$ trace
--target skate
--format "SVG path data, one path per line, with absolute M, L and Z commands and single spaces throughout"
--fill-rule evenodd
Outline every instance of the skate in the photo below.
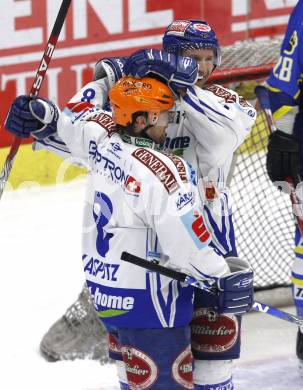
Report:
M 300 328 L 299 327 L 297 335 L 296 348 L 296 354 L 299 360 L 299 364 L 300 370 L 302 373 L 303 376 L 303 334 Z

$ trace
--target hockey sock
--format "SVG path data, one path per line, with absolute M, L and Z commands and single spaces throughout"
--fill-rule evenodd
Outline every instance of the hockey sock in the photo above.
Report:
M 127 378 L 126 376 L 125 365 L 123 361 L 116 360 L 116 365 L 119 381 L 120 386 L 120 390 L 130 390 L 130 388 L 128 384 Z
M 224 382 L 212 384 L 208 385 L 209 384 L 201 385 L 196 385 L 195 383 L 195 390 L 212 390 L 216 389 L 221 390 L 234 390 L 234 387 L 232 382 L 232 378 L 230 378 L 230 379 Z
M 195 390 L 211 390 L 215 389 L 226 390 L 233 390 L 234 388 L 232 380 L 232 360 L 199 360 L 195 359 L 194 364 L 194 378 Z
M 120 386 L 120 390 L 130 390 L 130 388 L 128 384 L 127 383 L 119 382 Z

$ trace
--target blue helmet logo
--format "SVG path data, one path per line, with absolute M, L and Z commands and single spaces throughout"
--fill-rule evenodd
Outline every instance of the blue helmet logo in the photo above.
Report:
M 216 56 L 216 66 L 220 66 L 221 60 L 221 51 L 215 32 L 206 21 L 196 20 L 175 20 L 167 28 L 163 37 L 163 49 L 174 54 L 179 54 L 181 50 L 192 50 L 201 48 L 204 49 L 213 49 Z
M 113 212 L 113 208 L 112 203 L 107 195 L 101 192 L 96 191 L 95 193 L 93 209 L 93 216 L 95 221 L 98 234 L 97 235 L 96 247 L 97 251 L 101 257 L 105 257 L 109 249 L 109 243 L 110 239 L 114 236 L 112 233 L 105 232 L 104 227 L 108 224 Z

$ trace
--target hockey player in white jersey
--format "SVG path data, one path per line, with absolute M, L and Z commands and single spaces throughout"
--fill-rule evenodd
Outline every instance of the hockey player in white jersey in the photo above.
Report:
M 120 364 L 119 377 L 122 389 L 152 389 L 156 390 L 201 389 L 211 389 L 209 386 L 194 386 L 192 371 L 192 357 L 189 324 L 192 318 L 193 304 L 193 288 L 122 261 L 120 257 L 123 250 L 145 258 L 155 258 L 169 266 L 183 271 L 218 288 L 216 295 L 212 295 L 212 308 L 220 313 L 244 313 L 250 310 L 253 302 L 253 274 L 247 262 L 236 257 L 224 259 L 209 244 L 211 239 L 203 220 L 201 197 L 194 170 L 182 159 L 170 154 L 164 155 L 149 147 L 163 142 L 173 100 L 172 91 L 162 82 L 149 77 L 138 79 L 124 76 L 109 92 L 113 114 L 96 107 L 77 118 L 70 118 L 60 112 L 52 102 L 41 99 L 32 100 L 28 97 L 20 96 L 13 103 L 5 124 L 9 131 L 20 136 L 49 136 L 57 132 L 74 156 L 85 161 L 90 167 L 84 208 L 82 258 L 87 282 L 97 313 L 112 336 L 116 338 L 124 362 Z M 138 137 L 146 141 L 146 146 L 136 146 Z M 150 243 L 155 244 L 153 253 L 148 252 Z M 129 143 L 123 142 L 123 135 L 130 137 Z M 191 199 L 187 203 L 181 199 Z
M 225 183 L 233 153 L 248 133 L 255 119 L 255 111 L 248 103 L 234 92 L 220 86 L 203 87 L 214 68 L 220 63 L 220 49 L 214 32 L 206 22 L 182 20 L 173 22 L 166 31 L 163 43 L 167 53 L 154 50 L 141 51 L 131 56 L 126 68 L 128 72 L 138 75 L 143 75 L 149 72 L 156 72 L 169 79 L 175 79 L 180 51 L 197 60 L 199 64 L 199 79 L 196 86 L 192 86 L 178 103 L 173 115 L 175 123 L 169 124 L 166 138 L 163 145 L 164 149 L 184 156 L 206 181 L 212 183 L 206 195 L 211 198 L 205 208 L 205 221 L 212 230 L 212 244 L 216 250 L 225 256 L 236 253 L 229 201 L 229 194 L 225 187 Z M 195 365 L 201 365 L 201 372 L 207 372 L 209 376 L 196 379 L 200 385 L 219 385 L 223 388 L 231 388 L 231 359 L 239 357 L 240 325 L 234 315 L 217 317 L 207 308 L 201 306 L 197 298 L 196 309 L 192 326 L 193 332 L 193 345 L 197 359 L 202 359 Z M 110 87 L 122 73 L 125 58 L 109 58 L 98 62 L 96 74 L 97 80 L 84 87 L 67 105 L 65 112 L 69 116 L 81 115 L 95 105 L 106 106 L 108 91 Z M 58 150 L 64 154 L 68 150 L 56 136 L 51 136 L 37 144 L 37 148 L 46 146 Z M 197 332 L 198 329 L 212 329 L 210 333 L 219 335 L 218 329 L 223 322 L 231 337 L 206 337 Z M 183 86 L 194 84 L 184 76 L 182 80 Z M 123 140 L 128 141 L 125 135 Z M 138 137 L 136 142 L 141 143 Z M 213 369 L 208 369 L 209 364 Z M 180 63 L 184 60 L 180 57 Z M 219 207 L 219 213 L 215 212 Z
M 220 48 L 214 32 L 208 24 L 202 21 L 178 20 L 168 26 L 163 39 L 163 47 L 166 52 L 154 50 L 141 50 L 128 58 L 124 66 L 124 72 L 141 77 L 152 70 L 169 79 L 169 71 L 172 56 L 176 55 L 193 58 L 197 61 L 199 68 L 198 80 L 194 86 L 189 86 L 186 92 L 176 103 L 175 109 L 178 113 L 179 122 L 168 127 L 164 148 L 182 155 L 197 171 L 200 178 L 204 178 L 205 196 L 207 203 L 204 207 L 205 221 L 212 235 L 212 243 L 217 251 L 224 256 L 237 255 L 236 250 L 231 211 L 229 190 L 225 186 L 234 151 L 239 147 L 249 133 L 256 117 L 255 109 L 244 99 L 233 91 L 218 85 L 205 85 L 212 72 L 220 63 Z M 191 326 L 192 332 L 192 348 L 195 360 L 195 385 L 197 389 L 206 389 L 211 386 L 223 389 L 232 389 L 232 360 L 240 357 L 241 316 L 217 316 L 210 308 L 209 296 L 199 290 L 195 292 L 195 309 Z M 218 331 L 223 324 L 230 333 L 231 337 L 226 338 Z

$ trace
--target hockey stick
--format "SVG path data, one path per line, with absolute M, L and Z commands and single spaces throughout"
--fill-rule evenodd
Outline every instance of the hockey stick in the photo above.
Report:
M 149 261 L 131 254 L 127 252 L 122 252 L 121 259 L 128 262 L 160 274 L 195 287 L 206 291 L 210 293 L 215 293 L 209 287 L 203 280 L 199 281 L 193 277 L 181 272 L 162 266 L 154 262 Z M 265 304 L 260 302 L 254 301 L 253 305 L 252 310 L 268 314 L 281 319 L 295 324 L 298 326 L 303 326 L 303 318 L 296 316 Z
M 40 63 L 32 86 L 30 91 L 29 96 L 33 98 L 37 97 L 39 92 L 47 70 L 51 59 L 60 34 L 63 25 L 67 15 L 71 0 L 63 0 L 56 19 L 51 33 L 44 52 Z M 8 155 L 5 162 L 4 167 L 0 175 L 0 199 L 1 199 L 5 186 L 11 172 L 13 164 L 15 158 L 21 143 L 22 139 L 15 136 Z
M 260 85 L 255 88 L 255 92 L 261 107 L 264 112 L 268 126 L 269 126 L 270 132 L 273 132 L 277 130 L 274 121 L 270 106 L 269 98 L 268 95 L 268 91 L 266 87 Z M 302 238 L 303 236 L 303 225 L 302 208 L 302 204 L 296 195 L 296 191 L 294 181 L 292 177 L 286 177 L 286 180 L 290 187 L 290 197 L 293 209 Z M 297 183 L 300 183 L 302 180 L 299 174 L 296 178 Z

